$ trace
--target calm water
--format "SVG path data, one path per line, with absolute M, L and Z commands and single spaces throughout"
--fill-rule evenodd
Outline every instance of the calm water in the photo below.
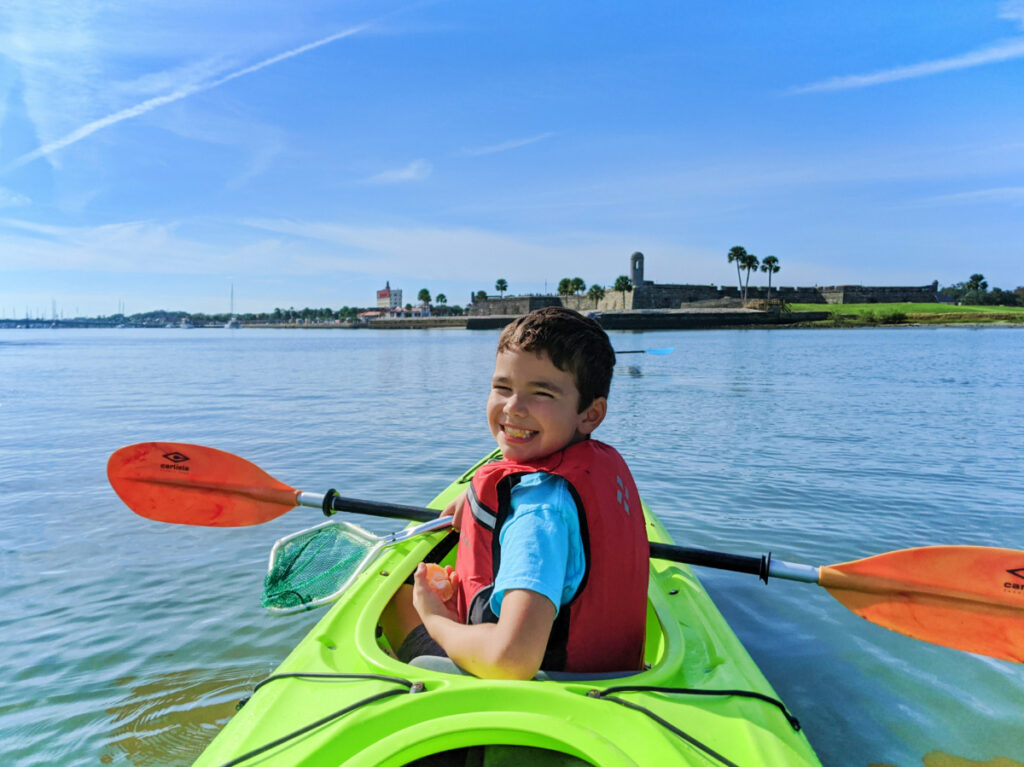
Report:
M 258 607 L 266 556 L 275 538 L 318 521 L 314 511 L 298 510 L 262 527 L 221 530 L 170 526 L 138 518 L 120 503 L 105 481 L 105 460 L 119 446 L 145 440 L 197 442 L 243 455 L 295 487 L 412 504 L 424 503 L 492 445 L 482 416 L 496 332 L 432 331 L 10 330 L 0 332 L 0 679 L 0 765 L 188 765 L 230 715 L 236 700 L 273 669 L 320 615 L 271 619 Z M 609 417 L 598 433 L 627 456 L 645 496 L 680 543 L 823 565 L 902 547 L 933 544 L 978 544 L 1024 548 L 1024 331 L 1017 329 L 903 329 L 671 332 L 612 335 L 617 349 L 676 346 L 671 356 L 626 355 L 616 372 Z M 799 717 L 825 765 L 958 765 L 1004 758 L 1024 763 L 1024 666 L 976 657 L 904 638 L 862 621 L 814 586 L 775 581 L 767 587 L 748 576 L 702 571 L 704 583 L 774 686 Z M 398 523 L 371 519 L 366 526 L 382 533 Z M 376 473 L 387 462 L 397 476 Z

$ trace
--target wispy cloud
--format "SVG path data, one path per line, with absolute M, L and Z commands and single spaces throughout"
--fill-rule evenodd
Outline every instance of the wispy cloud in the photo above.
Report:
M 5 255 L 0 268 L 14 270 L 76 270 L 90 273 L 204 275 L 235 271 L 266 276 L 273 275 L 287 261 L 292 274 L 317 272 L 322 268 L 304 255 L 288 250 L 279 238 L 232 237 L 233 228 L 217 230 L 216 242 L 209 241 L 210 222 L 137 220 L 115 222 L 92 226 L 60 226 L 10 218 L 0 218 L 0 249 Z
M 15 159 L 7 168 L 19 167 L 71 145 L 103 129 L 195 94 L 215 88 L 234 80 L 259 71 L 265 68 L 344 38 L 357 34 L 365 30 L 368 25 L 359 25 L 281 53 L 212 80 L 178 86 L 169 93 L 145 100 L 135 105 L 90 122 L 67 134 Z
M 241 222 L 253 228 L 295 240 L 288 245 L 289 252 L 321 253 L 321 264 L 368 274 L 399 273 L 431 278 L 457 276 L 461 280 L 493 280 L 493 264 L 504 263 L 508 266 L 507 279 L 520 283 L 564 276 L 564 272 L 590 270 L 611 275 L 620 273 L 627 254 L 635 249 L 635 236 L 601 232 L 565 232 L 542 235 L 460 226 L 455 227 L 366 225 L 341 222 L 276 219 L 249 219 Z
M 932 204 L 942 205 L 949 204 L 981 204 L 988 203 L 1009 204 L 1015 206 L 1024 205 L 1024 185 L 1015 187 L 999 187 L 930 197 L 922 202 L 927 205 Z
M 479 156 L 499 153 L 519 148 L 548 139 L 555 135 L 553 132 L 546 132 L 541 134 L 527 138 L 513 139 L 498 144 L 473 148 L 467 148 L 462 150 L 462 154 L 468 156 Z
M 1007 61 L 1024 57 L 1024 38 L 1014 38 L 989 45 L 960 55 L 880 70 L 865 74 L 839 76 L 791 89 L 790 94 L 802 94 L 845 90 L 868 87 L 966 69 Z M 1008 0 L 1000 6 L 999 17 L 1024 26 L 1024 0 Z
M 250 276 L 272 278 L 317 276 L 344 271 L 362 275 L 402 274 L 433 278 L 493 281 L 493 263 L 515 264 L 504 276 L 517 283 L 564 276 L 561 270 L 582 273 L 587 269 L 610 276 L 621 272 L 626 254 L 635 249 L 634 236 L 584 232 L 552 233 L 547 235 L 462 226 L 448 227 L 429 225 L 368 225 L 360 223 L 282 219 L 253 219 L 235 222 L 204 220 L 159 221 L 153 220 L 120 221 L 96 226 L 62 226 L 0 216 L 0 270 L 75 270 L 89 273 L 203 275 L 244 272 Z
M 432 164 L 424 159 L 416 159 L 404 167 L 385 171 L 366 179 L 365 183 L 372 184 L 395 184 L 419 181 L 426 179 L 431 175 L 433 168 Z
M 859 75 L 840 76 L 792 89 L 789 93 L 796 94 L 844 90 L 867 87 L 965 69 L 1024 57 L 1024 39 L 1016 39 L 950 58 L 941 59 Z
M 19 207 L 28 205 L 32 202 L 27 196 L 2 187 L 0 187 L 0 208 L 5 207 Z

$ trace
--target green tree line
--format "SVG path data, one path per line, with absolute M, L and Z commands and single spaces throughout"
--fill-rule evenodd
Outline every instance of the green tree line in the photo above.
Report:
M 557 293 L 561 296 L 580 296 L 584 294 L 594 302 L 595 307 L 606 295 L 608 290 L 613 290 L 625 294 L 633 289 L 632 282 L 627 276 L 623 275 L 616 278 L 613 288 L 607 288 L 596 283 L 592 284 L 588 289 L 585 281 L 580 277 L 562 278 L 557 285 Z M 508 289 L 508 281 L 503 278 L 498 278 L 495 284 L 495 290 L 503 298 Z M 489 294 L 484 290 L 478 290 L 473 296 L 473 302 L 483 302 L 487 300 Z
M 276 308 L 272 312 L 238 313 L 234 314 L 242 323 L 263 324 L 324 324 L 336 322 L 357 321 L 359 313 L 369 308 L 344 306 L 337 309 L 328 307 Z M 192 313 L 181 311 L 156 310 L 132 315 L 116 315 L 100 318 L 108 321 L 135 325 L 152 326 L 177 325 L 183 319 L 187 319 L 198 325 L 215 324 L 225 324 L 231 317 L 230 313 Z M 434 313 L 460 316 L 464 310 L 461 306 L 447 305 L 445 294 L 439 294 L 436 299 L 439 306 Z
M 1024 286 L 1018 286 L 1012 292 L 996 287 L 989 290 L 988 283 L 983 274 L 975 273 L 966 281 L 941 288 L 941 293 L 954 299 L 960 304 L 969 305 L 1024 306 Z

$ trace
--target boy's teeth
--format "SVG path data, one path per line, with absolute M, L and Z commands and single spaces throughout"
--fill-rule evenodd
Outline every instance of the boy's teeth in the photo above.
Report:
M 529 430 L 518 429 L 508 426 L 504 427 L 506 433 L 515 438 L 524 438 L 530 436 L 533 432 Z

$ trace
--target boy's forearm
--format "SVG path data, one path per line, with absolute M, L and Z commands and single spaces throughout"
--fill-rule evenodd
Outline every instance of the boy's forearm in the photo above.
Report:
M 431 636 L 457 665 L 478 677 L 496 679 L 530 679 L 538 672 L 543 654 L 538 655 L 529 647 L 510 644 L 505 635 L 509 632 L 496 623 L 489 623 L 468 625 L 459 623 L 439 615 L 425 616 L 424 625 Z
M 427 631 L 455 663 L 476 676 L 498 679 L 529 679 L 536 675 L 543 660 L 556 612 L 554 604 L 541 594 L 526 589 L 512 589 L 504 596 L 499 622 L 467 625 L 454 620 L 437 610 L 420 613 Z

